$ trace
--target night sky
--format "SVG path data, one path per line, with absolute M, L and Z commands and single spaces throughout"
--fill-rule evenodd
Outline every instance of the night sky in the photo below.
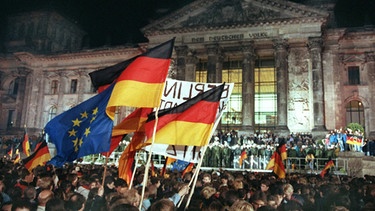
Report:
M 96 47 L 106 45 L 110 39 L 111 45 L 122 45 L 132 43 L 147 42 L 147 39 L 143 37 L 140 28 L 144 27 L 156 19 L 164 16 L 182 6 L 194 1 L 195 0 L 0 0 L 0 32 L 2 28 L 6 15 L 17 12 L 27 11 L 33 9 L 55 9 L 78 24 L 89 34 L 91 47 Z M 337 22 L 339 27 L 358 27 L 366 25 L 375 25 L 375 0 L 338 0 L 335 10 Z M 291 0 L 295 2 L 303 2 L 307 0 Z

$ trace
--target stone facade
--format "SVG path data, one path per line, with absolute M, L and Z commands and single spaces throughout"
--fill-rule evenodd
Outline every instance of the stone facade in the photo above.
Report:
M 322 136 L 329 130 L 346 126 L 350 121 L 347 115 L 347 106 L 352 100 L 359 101 L 363 107 L 363 122 L 367 136 L 375 135 L 375 119 L 373 90 L 375 86 L 371 83 L 375 76 L 374 46 L 375 40 L 375 31 L 374 27 L 364 28 L 334 28 L 334 21 L 332 17 L 332 1 L 323 7 L 315 7 L 312 3 L 305 5 L 279 0 L 198 0 L 141 29 L 150 42 L 139 48 L 129 48 L 121 47 L 102 49 L 83 50 L 84 33 L 78 30 L 74 24 L 64 20 L 55 13 L 49 15 L 31 15 L 29 20 L 38 20 L 46 25 L 44 30 L 30 30 L 30 26 L 40 26 L 36 23 L 23 25 L 28 19 L 22 16 L 11 17 L 16 24 L 8 30 L 19 32 L 17 37 L 8 37 L 6 46 L 8 53 L 0 57 L 0 117 L 0 134 L 4 135 L 19 132 L 24 125 L 39 131 L 43 128 L 51 114 L 51 107 L 58 114 L 92 96 L 93 92 L 88 74 L 90 72 L 122 61 L 139 54 L 148 46 L 152 47 L 176 36 L 175 49 L 170 77 L 195 82 L 197 67 L 202 60 L 206 63 L 207 82 L 224 82 L 222 75 L 225 70 L 225 62 L 231 60 L 240 61 L 242 65 L 241 98 L 241 124 L 228 124 L 224 127 L 236 129 L 245 133 L 253 133 L 259 130 L 254 118 L 255 100 L 255 83 L 254 72 L 258 60 L 262 58 L 272 58 L 276 75 L 277 114 L 275 124 L 267 128 L 281 135 L 287 135 L 292 132 L 304 132 Z M 359 84 L 350 83 L 349 72 L 351 67 L 359 67 Z M 72 80 L 76 80 L 77 93 L 70 93 L 72 88 Z M 54 27 L 56 22 L 65 24 L 61 29 Z M 16 82 L 18 88 L 16 93 L 11 92 Z M 30 31 L 33 36 L 29 39 L 25 34 Z M 46 33 L 44 39 L 39 38 L 41 32 Z M 68 49 L 72 50 L 68 53 L 63 51 Z

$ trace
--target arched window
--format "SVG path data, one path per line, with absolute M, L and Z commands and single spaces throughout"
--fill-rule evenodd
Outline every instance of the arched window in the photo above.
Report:
M 11 95 L 17 95 L 18 91 L 19 83 L 19 78 L 16 78 L 16 79 L 12 81 L 9 85 L 8 94 Z
M 346 123 L 358 123 L 363 126 L 365 125 L 364 112 L 363 104 L 361 101 L 353 100 L 346 105 Z
M 52 120 L 56 115 L 57 113 L 57 107 L 56 106 L 52 106 L 49 110 L 48 115 L 48 121 Z

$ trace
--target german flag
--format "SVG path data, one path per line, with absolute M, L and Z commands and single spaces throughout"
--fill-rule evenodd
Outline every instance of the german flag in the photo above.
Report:
M 28 157 L 22 160 L 23 163 L 26 168 L 30 171 L 31 171 L 36 167 L 39 165 L 45 165 L 45 163 L 51 159 L 51 156 L 49 151 L 48 146 L 46 141 L 44 141 L 40 144 L 38 145 L 33 154 L 32 154 Z
M 268 164 L 267 165 L 266 169 L 269 170 L 273 170 L 274 173 L 280 178 L 285 178 L 286 174 L 285 167 L 282 160 L 281 156 L 276 150 L 271 157 L 271 158 Z
M 151 49 L 147 52 L 138 57 L 126 67 L 126 68 L 117 79 L 107 106 L 107 112 L 113 119 L 114 115 L 112 107 L 119 106 L 139 107 L 150 108 L 159 107 L 163 89 L 164 89 L 164 85 L 168 72 L 175 39 L 173 39 Z
M 243 161 L 243 160 L 247 159 L 247 154 L 245 150 L 243 150 L 240 156 L 239 161 L 239 165 L 241 168 Z
M 320 175 L 323 179 L 325 175 L 327 173 L 329 169 L 335 165 L 333 161 L 334 160 L 329 160 L 322 171 L 321 171 Z
M 30 147 L 29 138 L 26 130 L 26 126 L 25 128 L 25 132 L 24 133 L 22 145 L 23 153 L 27 156 L 31 155 L 30 154 Z
M 197 146 L 202 146 L 206 145 L 211 135 L 211 131 L 217 115 L 219 105 L 219 101 L 224 88 L 224 84 L 223 84 L 200 94 L 189 100 L 173 108 L 161 110 L 157 114 L 154 112 L 150 114 L 146 123 L 145 128 L 148 144 L 152 143 L 154 128 L 156 121 L 156 117 L 158 117 L 158 123 L 157 121 L 154 143 L 174 145 Z
M 287 158 L 287 151 L 286 146 L 285 139 L 281 139 L 281 140 L 278 147 L 277 146 L 277 150 L 280 154 L 282 161 L 286 160 Z

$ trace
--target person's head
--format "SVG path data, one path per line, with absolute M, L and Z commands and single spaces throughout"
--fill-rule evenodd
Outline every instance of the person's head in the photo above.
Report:
M 43 206 L 45 206 L 49 199 L 50 200 L 54 195 L 54 194 L 51 190 L 45 189 L 47 190 L 43 190 L 39 193 L 38 198 L 38 205 Z
M 109 208 L 109 211 L 118 211 L 122 210 L 131 211 L 139 211 L 138 207 L 128 204 L 120 203 L 122 204 L 118 204 Z
M 118 193 L 122 193 L 124 190 L 129 189 L 128 186 L 127 182 L 123 179 L 119 178 L 117 180 L 116 179 L 114 184 L 116 189 L 116 190 Z
M 284 198 L 288 200 L 290 200 L 293 194 L 294 190 L 292 185 L 290 184 L 284 184 L 283 187 Z
M 106 176 L 104 182 L 104 186 L 110 189 L 114 189 L 115 187 L 115 180 L 113 176 Z
M 45 208 L 45 211 L 63 211 L 67 210 L 65 208 L 65 201 L 59 198 L 55 197 L 54 197 L 47 201 Z
M 84 208 L 86 200 L 84 196 L 82 194 L 78 193 L 73 193 L 70 197 L 68 201 L 66 202 L 66 206 L 67 210 L 74 211 L 80 211 L 84 210 Z
M 12 202 L 11 201 L 7 201 L 9 202 L 2 203 L 1 210 L 2 211 L 11 211 L 12 207 Z
M 152 204 L 150 208 L 150 211 L 175 211 L 176 209 L 176 208 L 173 202 L 169 199 L 160 199 Z
M 161 185 L 160 178 L 158 177 L 151 177 L 150 181 L 151 183 L 152 184 L 156 186 L 158 189 Z
M 141 196 L 136 189 L 131 189 L 129 190 L 128 188 L 128 190 L 121 194 L 122 198 L 124 198 L 127 203 L 132 205 L 138 207 L 141 199 Z
M 34 178 L 34 174 L 27 169 L 26 168 L 22 168 L 21 173 L 21 179 L 27 183 L 29 183 L 33 182 Z
M 216 189 L 215 188 L 210 186 L 208 186 L 204 187 L 201 191 L 200 194 L 203 198 L 207 200 L 208 199 L 216 193 Z
M 242 199 L 240 199 L 233 203 L 229 210 L 232 211 L 254 211 L 254 209 L 252 205 L 248 202 Z
M 24 198 L 30 200 L 34 200 L 36 197 L 36 190 L 34 186 L 29 186 L 25 188 L 24 193 Z
M 263 192 L 267 192 L 269 189 L 270 184 L 269 180 L 262 180 L 260 186 L 261 191 Z
M 35 209 L 31 202 L 30 202 L 26 200 L 18 199 L 20 200 L 17 200 L 13 201 L 11 208 L 11 211 L 35 211 Z
M 79 179 L 77 174 L 75 173 L 71 173 L 67 175 L 67 180 L 70 181 L 73 187 L 77 187 L 78 182 L 78 178 Z
M 211 175 L 207 173 L 205 173 L 204 175 L 203 173 L 202 181 L 203 185 L 210 184 L 211 182 Z
M 37 186 L 42 190 L 47 189 L 52 190 L 54 186 L 53 180 L 51 176 L 46 176 L 45 174 L 45 176 L 38 178 L 37 182 Z

